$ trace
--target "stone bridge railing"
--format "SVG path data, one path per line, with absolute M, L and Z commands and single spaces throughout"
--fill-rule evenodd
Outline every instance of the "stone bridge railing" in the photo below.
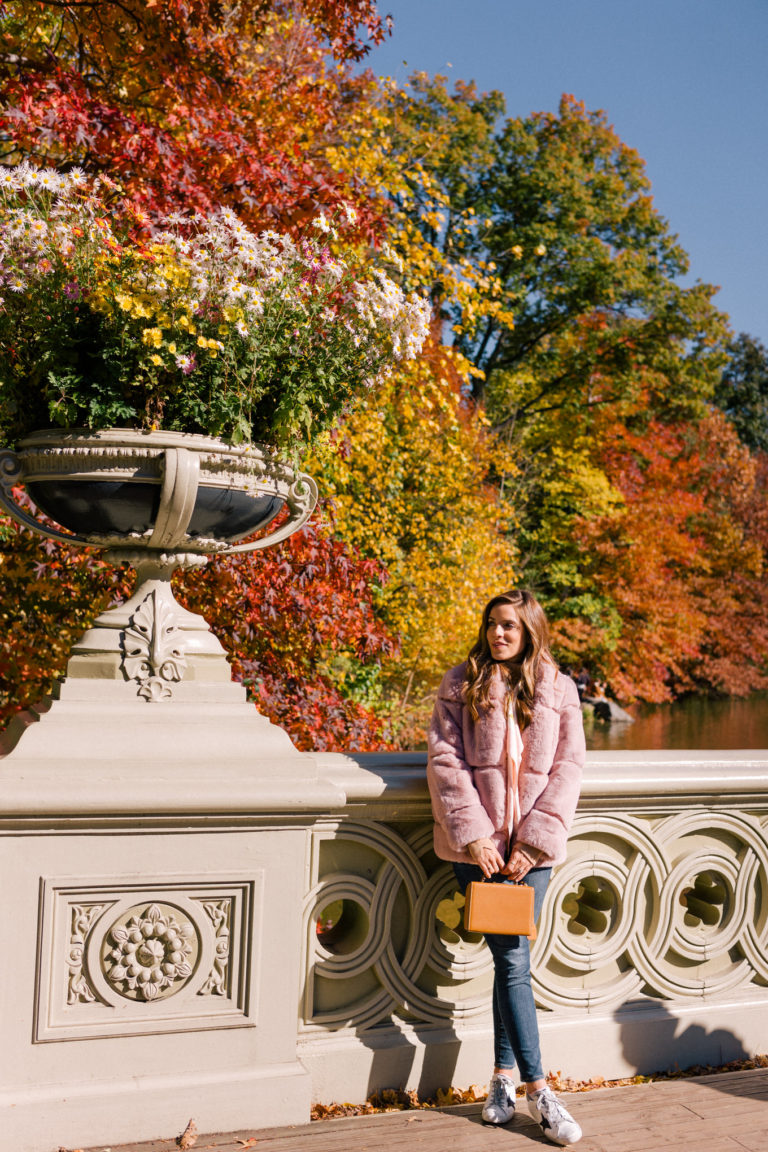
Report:
M 14 721 L 0 740 L 0 935 L 4 1044 L 0 1050 L 0 1129 L 13 1152 L 43 1152 L 52 1147 L 92 1147 L 173 1138 L 193 1116 L 201 1133 L 307 1122 L 312 1101 L 361 1101 L 381 1087 L 405 1088 L 430 1097 L 439 1088 L 487 1084 L 491 1059 L 491 964 L 482 940 L 463 932 L 451 868 L 434 858 L 423 755 L 304 755 L 247 703 L 242 689 L 226 680 L 175 684 L 172 700 L 152 705 L 137 697 L 134 685 L 70 675 L 51 702 Z M 768 761 L 768 752 L 591 754 L 567 861 L 553 873 L 533 953 L 545 1066 L 568 1077 L 613 1076 L 698 1063 L 719 1063 L 765 1050 L 768 1019 Z
M 613 1076 L 693 1063 L 719 1063 L 763 1049 L 768 1012 L 768 752 L 637 752 L 591 754 L 566 862 L 554 871 L 533 949 L 535 997 L 540 1011 L 545 1063 L 568 1074 Z M 423 754 L 325 758 L 321 768 L 347 792 L 347 808 L 317 821 L 312 829 L 305 920 L 306 957 L 300 1052 L 312 1072 L 315 1098 L 359 1099 L 376 1088 L 406 1084 L 422 1090 L 487 1081 L 491 1058 L 489 1002 L 492 969 L 483 940 L 462 930 L 452 870 L 433 855 Z

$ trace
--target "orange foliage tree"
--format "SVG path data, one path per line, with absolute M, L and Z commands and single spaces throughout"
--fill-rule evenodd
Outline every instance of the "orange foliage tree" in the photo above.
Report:
M 555 626 L 555 640 L 562 657 L 573 663 L 584 661 L 607 677 L 618 697 L 661 702 L 690 691 L 741 693 L 768 686 L 768 594 L 763 577 L 763 558 L 768 548 L 768 515 L 766 511 L 767 459 L 752 457 L 721 413 L 711 413 L 699 422 L 670 425 L 652 419 L 640 432 L 615 421 L 605 427 L 597 453 L 620 499 L 603 515 L 573 517 L 571 534 L 582 555 L 580 592 L 592 598 L 596 611 L 561 615 Z
M 359 59 L 387 33 L 373 0 L 275 0 L 255 5 L 222 0 L 104 0 L 96 4 L 79 0 L 43 0 L 33 4 L 5 5 L 0 42 L 0 125 L 5 163 L 23 158 L 64 169 L 77 165 L 120 181 L 135 205 L 153 214 L 181 209 L 207 212 L 219 204 L 229 204 L 253 225 L 286 227 L 314 214 L 319 204 L 334 204 L 349 195 L 349 178 L 328 166 L 317 140 L 335 131 L 351 94 L 367 81 L 353 78 L 346 61 Z
M 387 745 L 381 721 L 353 698 L 333 672 L 334 662 L 365 668 L 396 651 L 396 641 L 374 615 L 374 596 L 387 577 L 384 568 L 374 560 L 362 560 L 343 542 L 333 539 L 317 515 L 305 530 L 272 549 L 232 560 L 218 559 L 199 571 L 174 579 L 178 599 L 192 610 L 203 613 L 230 653 L 234 676 L 243 682 L 262 712 L 286 727 L 299 747 L 363 749 Z M 99 612 L 130 594 L 133 576 L 88 553 L 41 538 L 0 516 L 0 727 L 19 709 L 34 705 L 63 673 L 70 648 Z

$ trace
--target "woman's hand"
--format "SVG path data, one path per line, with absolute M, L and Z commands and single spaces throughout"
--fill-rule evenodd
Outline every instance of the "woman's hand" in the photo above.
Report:
M 481 868 L 485 877 L 488 878 L 504 869 L 504 859 L 490 838 L 480 838 L 467 844 L 467 850 L 475 863 Z
M 536 864 L 540 856 L 539 850 L 523 843 L 514 847 L 506 864 L 502 867 L 501 871 L 515 881 L 520 882 Z

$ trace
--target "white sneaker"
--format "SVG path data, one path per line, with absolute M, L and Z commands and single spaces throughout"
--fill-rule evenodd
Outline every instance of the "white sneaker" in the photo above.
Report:
M 582 1131 L 579 1125 L 562 1105 L 553 1091 L 547 1086 L 527 1096 L 529 1111 L 541 1128 L 544 1136 L 553 1143 L 563 1146 L 575 1143 L 582 1138 Z
M 484 1123 L 495 1125 L 502 1125 L 507 1123 L 513 1118 L 515 1109 L 515 1087 L 513 1081 L 507 1076 L 501 1073 L 494 1073 L 490 1081 L 488 1095 L 483 1107 L 481 1115 Z

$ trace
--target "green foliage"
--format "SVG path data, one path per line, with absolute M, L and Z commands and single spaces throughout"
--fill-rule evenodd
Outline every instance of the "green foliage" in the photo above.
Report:
M 734 426 L 742 442 L 752 449 L 768 453 L 768 349 L 758 340 L 743 333 L 728 345 L 729 360 L 715 391 L 714 400 L 718 407 L 724 411 Z
M 418 78 L 409 101 L 394 101 L 394 154 L 420 155 L 415 140 L 422 139 L 420 162 L 409 175 L 410 195 L 395 198 L 399 213 L 453 266 L 469 265 L 484 291 L 484 302 L 444 292 L 438 278 L 432 290 L 453 325 L 458 348 L 482 375 L 474 376 L 473 393 L 481 398 L 496 372 L 523 380 L 525 385 L 502 406 L 488 407 L 493 425 L 524 422 L 566 406 L 585 415 L 592 407 L 642 400 L 671 418 L 700 410 L 720 375 L 728 333 L 725 318 L 712 307 L 713 288 L 702 283 L 683 289 L 675 280 L 688 269 L 687 256 L 653 205 L 642 159 L 617 136 L 602 112 L 589 112 L 571 97 L 563 97 L 557 114 L 541 113 L 496 124 L 502 107 L 498 94 L 482 97 L 466 84 L 449 93 L 442 79 Z
M 700 285 L 683 290 L 674 279 L 687 271 L 687 257 L 653 207 L 642 159 L 616 136 L 602 113 L 588 113 L 582 105 L 564 96 L 557 116 L 546 114 L 508 121 L 498 140 L 496 161 L 482 182 L 480 211 L 491 221 L 485 242 L 515 313 L 514 330 L 500 331 L 491 323 L 468 350 L 490 378 L 494 371 L 524 368 L 536 383 L 518 401 L 513 414 L 524 419 L 564 406 L 579 409 L 636 399 L 642 390 L 656 408 L 689 410 L 713 385 L 721 362 L 718 351 L 726 329 L 709 302 L 713 289 Z M 496 412 L 498 423 L 513 413 Z

